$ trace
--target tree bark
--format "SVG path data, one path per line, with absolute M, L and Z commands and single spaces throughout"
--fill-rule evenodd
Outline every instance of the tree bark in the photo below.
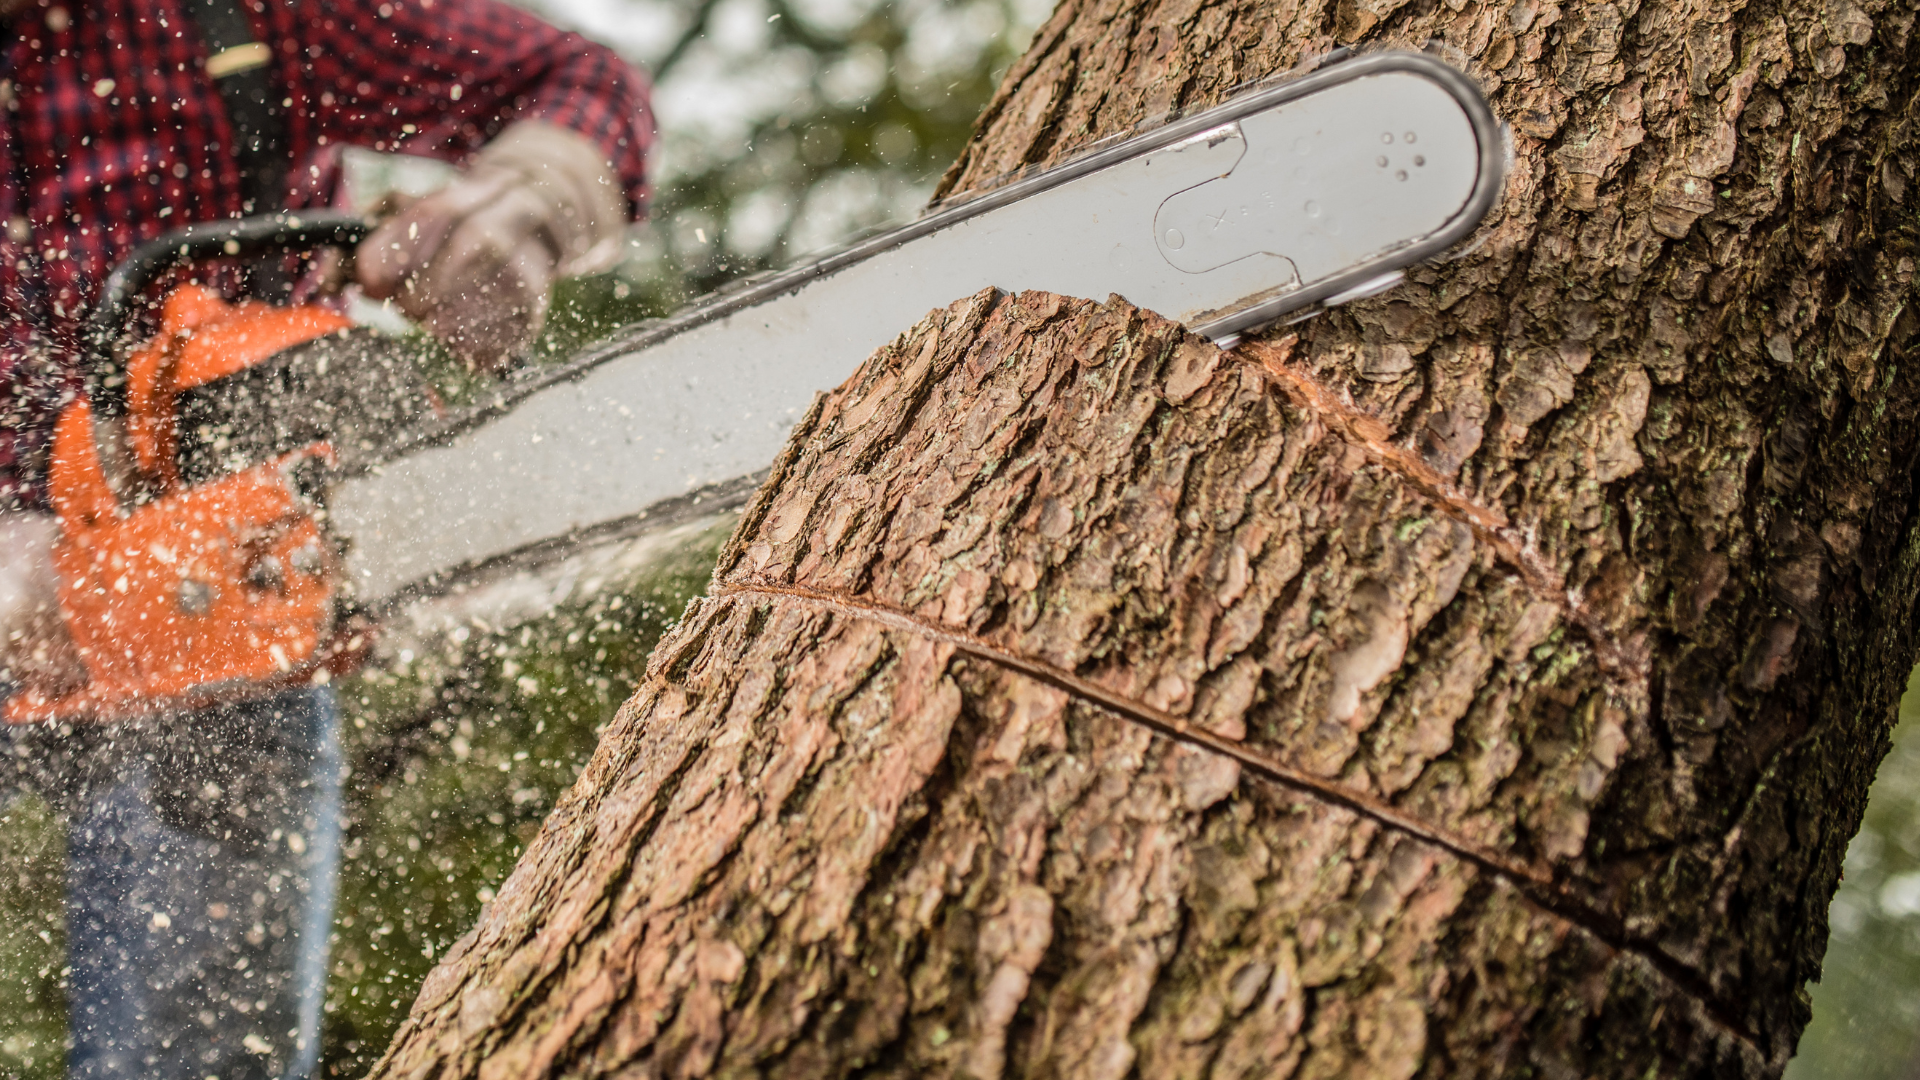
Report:
M 711 589 L 656 651 L 644 682 L 478 925 L 436 968 L 376 1076 L 567 1075 L 1776 1076 L 1794 1049 L 1825 943 L 1825 911 L 1914 655 L 1920 540 L 1912 472 L 1920 438 L 1913 313 L 1916 49 L 1910 3 L 1653 4 L 1066 0 L 1008 79 L 942 189 L 960 192 L 1344 43 L 1439 44 L 1483 81 L 1514 130 L 1515 168 L 1502 208 L 1469 253 L 1384 296 L 1225 353 L 1125 301 L 980 294 L 937 312 L 870 359 L 802 422 L 721 558 Z

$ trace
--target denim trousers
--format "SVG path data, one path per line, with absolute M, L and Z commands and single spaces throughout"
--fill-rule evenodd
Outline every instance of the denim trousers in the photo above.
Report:
M 140 1077 L 167 1080 L 307 1078 L 316 1070 L 341 837 L 341 761 L 337 709 L 329 688 L 304 687 L 265 698 L 145 723 L 145 736 L 116 736 L 111 768 L 92 767 L 93 779 L 73 787 L 64 802 L 68 821 L 69 1076 L 79 1080 Z

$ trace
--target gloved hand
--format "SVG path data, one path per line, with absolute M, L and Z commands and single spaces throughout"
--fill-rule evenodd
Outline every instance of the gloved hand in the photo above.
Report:
M 475 366 L 492 371 L 537 335 L 546 315 L 550 286 L 556 277 L 593 272 L 613 265 L 628 220 L 624 191 L 597 146 L 578 133 L 538 121 L 518 121 L 480 151 L 464 174 L 441 190 L 412 203 L 373 232 L 356 250 L 356 277 L 367 294 L 377 299 L 389 299 Z
M 58 605 L 58 576 L 52 561 L 52 547 L 60 532 L 55 519 L 50 515 L 26 513 L 0 513 L 0 682 L 56 697 L 86 684 L 87 671 L 69 635 Z

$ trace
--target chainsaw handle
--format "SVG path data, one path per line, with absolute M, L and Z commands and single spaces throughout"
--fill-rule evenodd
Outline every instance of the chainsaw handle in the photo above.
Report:
M 190 225 L 139 245 L 110 273 L 86 324 L 83 364 L 86 389 L 96 415 L 110 420 L 126 413 L 125 373 L 116 348 L 132 317 L 135 302 L 168 268 L 210 257 L 251 255 L 275 251 L 301 251 L 319 247 L 348 247 L 356 244 L 372 231 L 373 225 L 357 215 L 335 212 L 288 212 Z

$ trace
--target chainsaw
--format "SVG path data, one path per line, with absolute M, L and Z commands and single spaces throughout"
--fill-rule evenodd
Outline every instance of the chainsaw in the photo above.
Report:
M 609 537 L 634 535 L 743 500 L 814 397 L 928 311 L 989 287 L 1095 297 L 1119 294 L 1227 347 L 1247 332 L 1391 289 L 1409 268 L 1444 255 L 1471 235 L 1496 202 L 1508 168 L 1507 136 L 1472 80 L 1426 53 L 1380 52 L 1322 60 L 1313 68 L 930 211 L 917 221 L 706 297 L 668 319 L 635 325 L 561 364 L 524 365 L 473 403 L 449 409 L 405 356 L 417 346 L 359 326 L 329 307 L 228 300 L 203 285 L 180 285 L 160 303 L 158 330 L 129 349 L 125 343 L 145 296 L 172 268 L 202 259 L 349 248 L 370 231 L 366 222 L 336 214 L 286 214 L 193 226 L 140 246 L 110 277 L 88 323 L 85 394 L 57 419 L 48 482 L 62 532 L 55 551 L 63 613 L 88 670 L 89 684 L 60 698 L 15 693 L 6 718 L 107 717 L 192 706 L 314 677 L 348 662 L 338 643 L 342 605 L 371 613 L 512 566 L 539 564 Z

